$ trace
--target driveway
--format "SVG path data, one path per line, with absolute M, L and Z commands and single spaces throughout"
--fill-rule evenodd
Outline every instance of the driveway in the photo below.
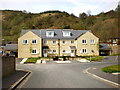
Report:
M 20 87 L 23 88 L 114 88 L 114 86 L 112 86 L 109 84 L 102 81 L 96 79 L 89 76 L 83 72 L 84 70 L 90 67 L 108 66 L 109 65 L 117 64 L 117 61 L 113 62 L 104 61 L 102 62 L 98 62 L 82 63 L 74 61 L 70 64 L 57 64 L 53 63 L 41 64 L 17 64 L 17 68 L 20 69 L 28 70 L 32 71 L 32 73 L 29 77 L 28 79 L 23 82 L 25 84 L 21 84 Z

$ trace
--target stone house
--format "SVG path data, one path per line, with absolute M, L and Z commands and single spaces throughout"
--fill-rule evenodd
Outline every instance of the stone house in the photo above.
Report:
M 99 55 L 99 38 L 94 35 L 91 31 L 92 30 L 82 30 L 64 29 L 41 29 L 37 30 L 22 30 L 19 38 L 18 39 L 18 56 L 19 58 L 36 57 L 48 57 L 52 55 L 57 56 L 88 56 L 92 55 L 97 56 Z

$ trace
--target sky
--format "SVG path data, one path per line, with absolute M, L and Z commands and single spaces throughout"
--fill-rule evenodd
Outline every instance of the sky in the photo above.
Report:
M 79 16 L 79 14 L 83 12 L 88 13 L 88 12 L 92 15 L 96 15 L 102 12 L 106 12 L 111 10 L 115 10 L 116 6 L 117 7 L 119 0 L 0 0 L 0 10 L 23 10 L 21 11 L 26 10 L 28 12 L 34 13 L 38 13 L 51 10 L 56 10 L 68 12 L 69 14 L 73 13 L 74 15 Z

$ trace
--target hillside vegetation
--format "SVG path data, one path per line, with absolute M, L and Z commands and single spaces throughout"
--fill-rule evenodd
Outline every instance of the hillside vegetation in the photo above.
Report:
M 94 16 L 90 15 L 88 15 L 85 13 L 81 13 L 79 17 L 74 16 L 74 14 L 68 14 L 67 12 L 55 11 L 48 11 L 36 14 L 32 13 L 29 13 L 25 11 L 20 11 L 6 10 L 2 10 L 2 26 L 3 38 L 7 41 L 17 41 L 17 37 L 18 38 L 20 33 L 22 29 L 67 29 L 84 30 L 92 30 L 92 32 L 102 40 L 106 40 L 108 38 L 114 37 L 118 37 L 118 30 L 120 30 L 118 23 L 119 7 L 119 5 L 114 12 L 114 10 L 111 10 L 111 11 L 104 13 L 104 12 Z

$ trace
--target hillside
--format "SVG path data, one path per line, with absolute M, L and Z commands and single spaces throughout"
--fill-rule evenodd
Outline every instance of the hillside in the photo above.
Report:
M 87 30 L 92 30 L 92 32 L 102 40 L 104 40 L 108 38 L 114 37 L 118 37 L 118 30 L 120 30 L 120 29 L 118 29 L 118 19 L 117 15 L 118 11 L 116 8 L 116 11 L 114 11 L 112 10 L 106 13 L 100 13 L 99 15 L 93 16 L 88 16 L 88 15 L 84 13 L 80 14 L 80 17 L 77 17 L 72 14 L 68 14 L 67 12 L 55 11 L 48 11 L 36 14 L 30 13 L 25 12 L 27 11 L 20 11 L 6 10 L 2 10 L 2 26 L 3 38 L 7 41 L 17 41 L 17 37 L 18 38 L 20 33 L 22 29 L 69 29 L 82 30 L 86 29 Z

